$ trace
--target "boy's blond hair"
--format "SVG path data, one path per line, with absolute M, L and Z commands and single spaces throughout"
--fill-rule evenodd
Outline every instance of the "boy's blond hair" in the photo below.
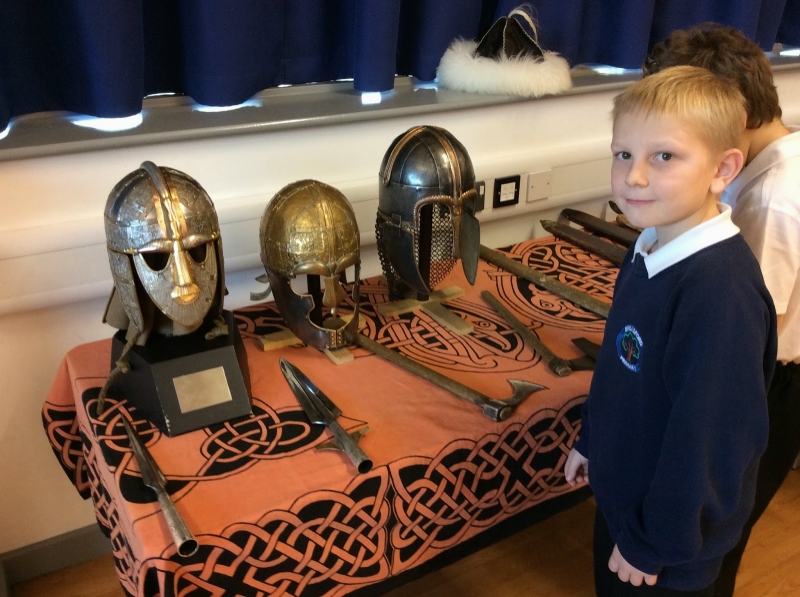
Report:
M 674 66 L 638 81 L 614 98 L 613 116 L 614 122 L 622 115 L 635 113 L 645 116 L 668 116 L 675 117 L 691 125 L 698 134 L 707 141 L 711 149 L 721 152 L 738 146 L 747 118 L 744 98 L 734 82 L 718 77 L 706 69 L 692 66 Z

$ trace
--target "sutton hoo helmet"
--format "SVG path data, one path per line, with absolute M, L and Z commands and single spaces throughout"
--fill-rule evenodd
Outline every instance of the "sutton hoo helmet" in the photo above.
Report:
M 350 203 L 340 191 L 326 184 L 312 180 L 301 180 L 288 185 L 279 191 L 268 204 L 262 217 L 260 227 L 261 258 L 266 270 L 277 307 L 288 326 L 303 342 L 320 350 L 341 348 L 353 342 L 358 329 L 359 307 L 360 241 L 355 215 Z M 345 295 L 339 281 L 349 266 L 355 266 L 355 279 L 353 288 L 354 314 L 347 324 L 338 317 L 338 309 Z M 300 295 L 292 288 L 290 280 L 299 275 L 307 275 L 309 293 Z M 319 283 L 319 276 L 324 279 L 324 294 Z M 328 309 L 323 315 L 322 306 Z
M 476 196 L 474 170 L 467 151 L 453 135 L 440 127 L 420 126 L 411 129 L 394 140 L 385 155 L 381 166 L 378 213 L 376 227 L 379 254 L 392 298 L 404 298 L 409 288 L 422 295 L 428 295 L 451 271 L 457 259 L 461 259 L 464 272 L 470 284 L 474 284 L 477 270 L 480 240 L 479 224 L 474 215 Z
M 224 277 L 219 225 L 214 205 L 206 192 L 193 178 L 175 169 L 160 167 L 148 161 L 120 181 L 110 193 L 105 210 L 105 226 L 109 259 L 115 286 L 105 319 L 115 325 L 140 336 L 139 343 L 143 344 L 151 330 L 176 335 L 192 332 L 198 328 L 212 309 L 214 317 L 221 315 L 224 290 Z M 115 301 L 120 302 L 128 319 L 113 315 Z

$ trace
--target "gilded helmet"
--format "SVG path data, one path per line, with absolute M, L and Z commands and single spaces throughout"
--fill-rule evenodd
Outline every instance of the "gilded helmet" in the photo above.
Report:
M 379 256 L 392 298 L 404 298 L 410 289 L 421 295 L 428 295 L 450 272 L 459 257 L 468 282 L 473 285 L 476 277 L 480 240 L 479 224 L 475 216 L 475 177 L 472 163 L 465 148 L 452 134 L 441 128 L 430 126 L 417 126 L 397 137 L 388 148 L 381 164 L 378 212 L 376 226 Z
M 261 258 L 266 270 L 277 307 L 288 326 L 303 342 L 320 350 L 340 348 L 352 343 L 358 328 L 360 253 L 359 231 L 351 204 L 340 191 L 324 183 L 312 180 L 302 180 L 290 184 L 279 191 L 268 204 L 261 219 L 260 230 Z M 354 315 L 348 323 L 339 318 L 338 309 L 346 295 L 340 284 L 347 268 L 352 266 L 356 269 L 353 289 Z M 308 293 L 300 295 L 291 287 L 291 280 L 300 275 L 307 275 Z M 320 284 L 320 277 L 324 282 L 324 292 Z
M 115 287 L 106 312 L 106 320 L 112 324 L 143 336 L 142 344 L 151 330 L 177 335 L 191 332 L 198 328 L 212 309 L 214 317 L 221 315 L 224 278 L 219 223 L 213 203 L 199 183 L 183 172 L 147 161 L 120 181 L 109 194 L 105 210 L 105 226 L 109 259 Z M 124 312 L 120 318 L 120 303 Z

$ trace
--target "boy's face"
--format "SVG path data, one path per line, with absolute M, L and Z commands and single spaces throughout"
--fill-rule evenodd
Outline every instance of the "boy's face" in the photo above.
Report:
M 614 125 L 611 148 L 614 155 L 611 170 L 612 192 L 616 201 L 631 224 L 642 228 L 656 227 L 661 246 L 698 224 L 719 214 L 715 201 L 726 185 L 719 182 L 718 173 L 722 155 L 713 151 L 705 140 L 694 132 L 689 124 L 676 117 L 625 113 L 618 116 Z

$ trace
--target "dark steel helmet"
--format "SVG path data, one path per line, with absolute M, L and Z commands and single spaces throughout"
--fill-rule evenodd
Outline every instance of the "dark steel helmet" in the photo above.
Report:
M 475 217 L 475 177 L 472 163 L 465 148 L 452 134 L 441 128 L 430 126 L 418 126 L 395 138 L 385 155 L 379 172 L 381 178 L 376 233 L 381 262 L 392 296 L 396 298 L 404 296 L 409 288 L 425 296 L 450 273 L 457 259 L 461 259 L 464 272 L 470 284 L 475 284 L 480 241 L 479 223 Z

